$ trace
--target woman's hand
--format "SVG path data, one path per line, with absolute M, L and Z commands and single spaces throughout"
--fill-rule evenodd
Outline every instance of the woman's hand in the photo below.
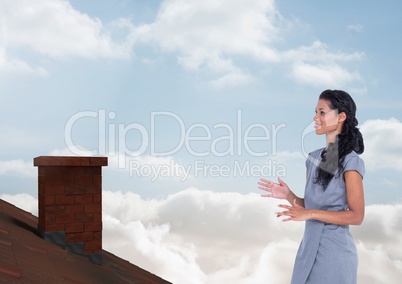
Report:
M 258 183 L 258 188 L 267 192 L 267 194 L 263 194 L 260 196 L 265 197 L 271 197 L 279 199 L 287 199 L 291 191 L 290 190 L 286 183 L 284 183 L 279 177 L 278 180 L 279 183 L 275 183 L 271 181 L 261 178 L 259 182 Z
M 311 218 L 311 216 L 310 211 L 301 206 L 296 203 L 296 199 L 295 198 L 291 206 L 281 204 L 277 206 L 282 208 L 287 209 L 281 212 L 277 212 L 277 217 L 285 216 L 289 217 L 282 220 L 285 222 L 288 221 L 305 221 Z

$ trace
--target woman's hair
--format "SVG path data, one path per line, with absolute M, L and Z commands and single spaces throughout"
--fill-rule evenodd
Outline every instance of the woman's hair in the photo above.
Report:
M 346 118 L 343 123 L 341 133 L 337 135 L 336 141 L 334 143 L 330 143 L 327 148 L 322 154 L 322 160 L 319 167 L 317 167 L 317 176 L 315 183 L 321 184 L 325 189 L 335 174 L 339 175 L 343 173 L 343 163 L 346 155 L 354 151 L 358 154 L 364 153 L 364 144 L 362 135 L 360 131 L 357 127 L 358 121 L 355 116 L 356 114 L 356 104 L 348 93 L 340 90 L 324 90 L 318 98 L 328 102 L 329 106 L 332 110 L 337 110 L 339 114 L 343 112 L 346 114 Z

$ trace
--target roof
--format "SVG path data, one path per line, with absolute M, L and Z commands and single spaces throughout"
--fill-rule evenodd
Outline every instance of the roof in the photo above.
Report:
M 11 204 L 0 199 L 0 283 L 97 283 L 121 283 L 164 284 L 169 282 L 139 267 L 102 249 L 103 259 L 103 266 L 92 263 L 88 258 L 67 251 L 60 247 L 41 238 L 37 228 L 38 222 L 38 218 L 30 213 L 18 208 Z

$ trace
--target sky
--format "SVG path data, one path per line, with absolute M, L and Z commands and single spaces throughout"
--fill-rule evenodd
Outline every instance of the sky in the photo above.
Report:
M 393 283 L 402 276 L 402 235 L 402 192 L 399 186 L 402 182 L 402 102 L 399 92 L 400 75 L 402 70 L 402 41 L 398 36 L 402 21 L 400 14 L 402 2 L 394 0 L 383 5 L 377 1 L 360 1 L 188 0 L 141 1 L 136 0 L 65 1 L 58 0 L 0 0 L 0 93 L 2 122 L 0 126 L 0 197 L 37 215 L 37 170 L 33 165 L 33 157 L 52 155 L 82 155 L 107 156 L 110 164 L 103 169 L 104 248 L 175 283 L 288 283 L 297 248 L 303 233 L 303 223 L 283 223 L 275 218 L 278 200 L 262 199 L 256 183 L 261 176 L 275 181 L 280 176 L 298 196 L 304 196 L 305 162 L 307 153 L 325 146 L 325 137 L 315 135 L 312 120 L 319 94 L 326 89 L 346 90 L 355 99 L 360 129 L 364 136 L 365 150 L 362 156 L 366 166 L 364 181 L 366 216 L 362 225 L 351 227 L 359 253 L 359 283 Z

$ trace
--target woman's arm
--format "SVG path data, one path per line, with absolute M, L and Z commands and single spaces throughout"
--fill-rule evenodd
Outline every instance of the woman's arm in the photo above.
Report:
M 346 189 L 347 199 L 349 210 L 333 212 L 334 211 L 318 210 L 308 210 L 299 205 L 296 198 L 296 201 L 291 202 L 292 206 L 284 205 L 279 205 L 279 207 L 287 209 L 286 211 L 276 213 L 278 217 L 283 216 L 289 217 L 282 221 L 302 221 L 312 219 L 318 220 L 324 222 L 341 225 L 359 225 L 363 222 L 365 208 L 364 201 L 364 197 L 362 177 L 357 171 L 346 171 L 344 174 Z
M 289 196 L 288 194 L 287 200 L 290 204 L 294 204 L 293 203 L 296 199 L 296 204 L 304 208 L 304 199 L 297 196 L 291 191 L 290 190 Z

